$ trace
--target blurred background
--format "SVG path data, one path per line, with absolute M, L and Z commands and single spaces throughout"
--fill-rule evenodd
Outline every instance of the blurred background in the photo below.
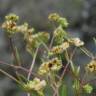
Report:
M 4 18 L 7 14 L 12 13 L 14 13 L 21 17 L 19 23 L 27 22 L 38 31 L 46 31 L 50 32 L 50 24 L 48 20 L 48 14 L 52 13 L 53 12 L 59 13 L 62 16 L 67 18 L 69 23 L 69 26 L 67 30 L 74 36 L 80 37 L 85 43 L 85 45 L 88 49 L 94 53 L 96 52 L 96 48 L 95 46 L 92 38 L 95 37 L 96 37 L 96 0 L 0 0 L 0 26 L 4 20 Z M 25 96 L 27 95 L 22 92 L 19 92 L 19 91 L 14 82 L 7 77 L 3 75 L 0 72 L 0 96 Z M 12 63 L 12 56 L 8 41 L 4 32 L 1 28 L 0 31 L 0 61 L 3 61 L 8 63 Z M 26 64 L 30 64 L 32 59 L 30 55 L 25 51 L 25 45 L 22 36 L 19 34 L 17 34 L 13 39 L 14 42 L 19 49 L 20 53 L 22 54 L 21 58 L 23 59 L 23 64 L 25 64 L 25 66 L 29 66 Z M 76 61 L 76 64 L 81 64 L 81 65 L 87 64 L 87 63 L 90 59 L 84 55 L 83 55 L 79 52 L 77 52 L 76 57 L 77 57 L 75 61 Z M 0 67 L 9 73 L 15 75 L 14 70 L 13 70 L 6 66 L 0 64 Z M 80 67 L 84 68 L 82 66 Z M 70 94 L 69 96 L 71 96 Z

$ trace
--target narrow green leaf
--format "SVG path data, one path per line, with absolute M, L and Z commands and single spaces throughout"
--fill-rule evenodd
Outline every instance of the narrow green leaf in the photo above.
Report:
M 20 55 L 16 46 L 15 49 L 16 55 L 19 65 L 21 65 Z
M 67 96 L 67 88 L 65 84 L 64 84 L 60 86 L 59 91 L 59 96 Z

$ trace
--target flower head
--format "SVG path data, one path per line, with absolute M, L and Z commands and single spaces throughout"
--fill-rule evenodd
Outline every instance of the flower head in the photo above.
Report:
M 9 21 L 10 20 L 15 22 L 19 20 L 19 16 L 15 15 L 17 14 L 11 13 L 9 14 L 6 16 L 5 15 L 5 19 Z
M 54 40 L 55 39 L 54 41 L 57 43 L 55 44 L 60 44 L 64 42 L 64 38 L 67 37 L 67 32 L 61 27 L 63 26 L 60 26 L 56 28 L 54 32 L 54 38 L 55 36 Z
M 29 91 L 33 91 L 31 90 L 36 91 L 37 91 L 37 92 L 43 89 L 46 85 L 46 81 L 44 80 L 40 80 L 39 78 L 35 78 L 31 81 L 27 82 L 27 84 L 24 84 L 24 88 Z
M 17 26 L 18 33 L 19 32 L 20 32 L 24 34 L 25 35 L 27 33 L 28 29 L 28 23 L 24 23 L 24 24 Z
M 15 33 L 16 31 L 17 33 L 17 26 L 16 21 L 20 18 L 16 15 L 14 14 L 10 14 L 6 16 L 5 15 L 5 19 L 6 19 L 4 23 L 3 22 L 2 27 L 3 29 L 4 27 L 5 31 L 6 29 L 9 34 L 10 35 Z
M 65 42 L 60 45 L 56 46 L 51 49 L 52 54 L 60 54 L 61 53 L 68 48 L 69 48 L 69 43 L 67 42 Z
M 60 17 L 59 14 L 55 13 L 53 13 L 49 15 L 48 19 L 51 21 L 57 21 L 59 18 Z
M 42 63 L 39 69 L 38 73 L 41 75 L 47 74 L 52 71 L 57 71 L 62 67 L 62 63 L 61 60 L 60 60 L 57 58 L 53 58 L 53 59 L 46 62 Z
M 71 38 L 73 39 L 69 39 L 69 42 L 77 47 L 83 46 L 84 44 L 85 43 L 78 38 Z
M 68 24 L 69 24 L 66 18 L 60 17 L 58 20 L 58 22 L 61 26 L 66 28 L 67 26 L 68 28 Z
M 5 21 L 2 25 L 2 28 L 6 29 L 10 34 L 13 33 L 11 34 L 15 33 L 16 29 L 16 23 L 10 20 L 9 21 Z
M 96 60 L 92 60 L 86 67 L 86 70 L 90 72 L 96 72 Z
M 50 21 L 54 21 L 63 27 L 67 27 L 68 25 L 67 19 L 60 16 L 59 14 L 55 13 L 51 13 L 48 18 Z

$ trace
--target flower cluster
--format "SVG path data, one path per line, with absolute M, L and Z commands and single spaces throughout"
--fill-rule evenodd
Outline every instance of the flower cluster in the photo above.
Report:
M 40 80 L 39 78 L 35 78 L 31 81 L 27 82 L 28 83 L 23 85 L 25 90 L 28 91 L 38 91 L 36 92 L 41 91 L 42 91 L 46 85 L 46 81 L 44 80 Z
M 19 16 L 16 15 L 12 13 L 8 14 L 10 15 L 5 16 L 6 21 L 7 20 L 10 20 L 15 22 L 19 20 Z
M 65 42 L 60 45 L 58 45 L 52 48 L 51 51 L 52 54 L 60 54 L 61 53 L 68 48 L 69 48 L 69 43 L 67 42 Z
M 49 15 L 48 19 L 51 21 L 55 21 L 56 22 L 63 27 L 67 27 L 68 26 L 68 22 L 67 22 L 66 18 L 64 18 L 60 16 L 58 15 L 60 14 L 54 13 L 53 13 Z
M 2 25 L 2 28 L 6 29 L 9 33 L 10 34 L 14 34 L 17 30 L 16 26 L 18 25 L 16 24 L 19 19 L 20 18 L 16 15 L 14 14 L 10 14 L 4 18 L 7 19 L 5 21 Z
M 96 70 L 96 60 L 92 60 L 86 67 L 86 70 L 90 72 L 94 72 L 95 74 Z
M 10 34 L 9 35 L 16 33 L 14 32 L 20 32 L 24 34 L 25 36 L 25 34 L 30 32 L 31 34 L 33 32 L 33 28 L 28 29 L 30 28 L 28 28 L 28 23 L 25 23 L 21 25 L 17 25 L 17 21 L 19 20 L 19 16 L 18 16 L 14 14 L 10 14 L 6 16 L 5 17 L 5 21 L 2 25 L 2 28 L 8 30 L 6 31 Z
M 28 35 L 26 39 L 27 44 L 26 49 L 27 47 L 27 51 L 32 52 L 33 49 L 36 48 L 41 44 L 43 43 L 41 42 L 45 42 L 46 43 L 47 42 L 49 38 L 49 34 L 46 32 L 39 32 L 39 33 L 31 35 Z
M 41 75 L 47 74 L 52 71 L 56 71 L 60 70 L 61 66 L 62 68 L 62 64 L 61 60 L 60 60 L 57 58 L 53 58 L 53 59 L 43 63 L 43 65 L 42 63 L 39 69 L 38 73 Z
M 70 44 L 71 43 L 73 45 L 75 45 L 77 47 L 83 46 L 84 44 L 85 43 L 78 38 L 72 38 L 68 40 Z
M 37 47 L 38 47 L 39 44 L 40 46 L 41 42 L 45 42 L 44 43 L 48 41 L 49 37 L 49 34 L 46 32 L 39 32 L 35 34 L 33 34 L 35 30 L 33 29 L 35 28 L 29 28 L 29 27 L 28 23 L 25 23 L 21 25 L 17 25 L 17 22 L 19 18 L 17 15 L 13 14 L 10 14 L 6 16 L 5 19 L 6 19 L 4 23 L 2 24 L 2 28 L 8 30 L 6 31 L 10 34 L 8 35 L 11 36 L 15 33 L 17 32 L 21 32 L 24 36 L 24 40 L 26 41 L 26 48 L 28 52 L 33 53 L 31 52 L 35 50 L 32 50 Z
M 60 26 L 56 28 L 53 34 L 54 35 L 54 39 L 56 40 L 54 40 L 56 44 L 60 44 L 64 42 L 64 40 L 67 36 L 67 35 L 66 31 L 61 27 L 63 26 Z
M 28 31 L 29 30 L 28 26 L 29 28 L 28 23 L 23 23 L 25 24 L 19 25 L 17 27 L 17 31 L 23 33 L 25 35 Z M 32 31 L 33 33 L 33 30 Z
M 53 13 L 49 15 L 48 19 L 51 21 L 56 21 L 54 22 L 58 21 L 59 17 L 60 18 L 59 14 L 55 13 Z
M 68 72 L 70 73 L 71 72 L 73 76 L 71 76 L 73 81 L 73 87 L 78 94 L 82 92 L 80 91 L 84 91 L 87 93 L 91 93 L 93 89 L 93 88 L 90 84 L 85 82 L 85 81 L 81 82 L 81 78 L 79 78 L 80 74 L 80 66 L 78 66 L 78 67 L 74 65 L 73 55 L 75 54 L 75 49 L 78 48 L 88 56 L 94 58 L 95 58 L 94 54 L 92 54 L 83 46 L 84 44 L 84 42 L 78 38 L 79 37 L 73 38 L 66 30 L 66 29 L 68 25 L 67 19 L 60 16 L 60 15 L 56 13 L 51 13 L 48 18 L 55 26 L 56 27 L 54 31 L 53 30 L 52 38 L 49 37 L 51 37 L 49 33 L 47 32 L 39 32 L 35 33 L 36 31 L 35 29 L 31 27 L 31 29 L 28 24 L 29 23 L 24 23 L 20 25 L 16 24 L 19 19 L 19 17 L 17 15 L 13 14 L 9 14 L 9 15 L 5 17 L 5 21 L 2 25 L 2 28 L 7 30 L 8 34 L 10 37 L 9 39 L 12 40 L 11 37 L 13 34 L 17 32 L 21 32 L 23 34 L 25 42 L 26 42 L 26 50 L 30 53 L 31 53 L 33 60 L 30 69 L 23 68 L 21 64 L 20 68 L 28 73 L 27 83 L 23 82 L 24 81 L 22 80 L 27 78 L 23 78 L 22 74 L 19 75 L 22 76 L 18 80 L 14 78 L 13 79 L 24 88 L 24 92 L 25 91 L 31 95 L 32 93 L 32 95 L 36 93 L 36 94 L 39 94 L 34 96 L 36 96 L 41 95 L 39 96 L 44 96 L 43 90 L 47 84 L 46 81 L 49 80 L 50 86 L 51 87 L 53 88 L 54 94 L 55 95 L 57 96 L 59 94 L 59 89 L 63 83 L 63 78 L 66 73 L 67 73 L 67 69 L 68 67 Z M 42 57 L 41 55 L 39 60 L 43 61 L 41 65 L 40 65 L 36 74 L 34 73 L 32 69 L 34 68 L 35 61 L 37 61 L 38 51 L 39 48 L 40 50 L 39 52 L 42 52 Z M 91 73 L 96 72 L 96 60 L 94 59 L 86 66 L 86 70 Z M 19 63 L 19 54 L 18 52 L 14 50 L 14 57 Z M 45 75 L 47 75 L 48 78 L 41 80 L 38 78 L 36 77 L 42 76 L 42 79 Z M 61 74 L 59 78 L 58 73 L 58 72 L 61 68 L 63 69 Z M 29 80 L 32 72 L 32 76 L 33 74 L 35 78 L 33 80 Z M 62 63 L 63 61 L 67 61 L 64 64 L 64 68 Z M 41 48 L 44 47 L 43 52 L 40 48 Z M 6 75 L 10 76 L 11 78 L 13 77 L 8 74 Z M 45 44 L 48 42 L 49 39 L 49 44 Z M 61 91 L 62 91 L 61 94 L 64 91 L 62 90 L 60 90 Z M 75 46 L 73 47 L 71 49 L 71 46 Z M 0 71 L 4 73 L 6 73 L 2 71 L 2 70 Z M 82 88 L 84 90 L 79 90 Z M 13 45 L 14 49 L 16 48 Z M 65 94 L 61 95 L 63 96 Z M 16 68 L 18 67 L 13 67 Z M 84 82 L 84 84 L 82 83 Z M 41 46 L 42 45 L 44 46 Z

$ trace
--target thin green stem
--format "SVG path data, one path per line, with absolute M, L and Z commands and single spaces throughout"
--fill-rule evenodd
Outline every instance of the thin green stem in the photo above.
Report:
M 80 50 L 86 54 L 86 55 L 92 59 L 94 58 L 94 55 L 88 50 L 84 47 L 81 47 Z
M 50 50 L 52 46 L 53 45 L 54 39 L 55 38 L 53 34 L 49 47 Z
M 36 50 L 35 54 L 33 58 L 32 63 L 30 67 L 29 72 L 27 78 L 27 80 L 29 80 L 34 66 L 37 55 L 39 47 L 36 49 Z
M 36 49 L 36 51 L 33 58 L 32 63 L 30 67 L 29 72 L 27 78 L 28 82 L 31 76 L 32 71 L 34 66 L 37 55 L 39 47 Z M 28 92 L 27 96 L 31 96 L 30 92 L 29 94 Z
M 17 66 L 21 65 L 19 61 L 18 60 L 18 59 L 16 55 L 16 50 L 13 44 L 12 39 L 13 38 L 9 37 L 9 42 L 11 49 L 13 53 L 14 59 L 16 63 L 16 65 L 19 65 Z

